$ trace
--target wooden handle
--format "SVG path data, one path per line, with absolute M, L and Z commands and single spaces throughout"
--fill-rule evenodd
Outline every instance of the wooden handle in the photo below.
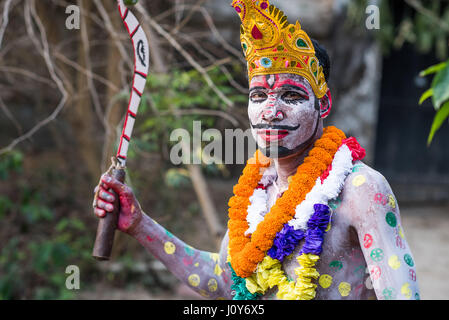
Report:
M 107 213 L 105 217 L 100 219 L 98 225 L 96 237 L 92 255 L 96 259 L 102 261 L 109 260 L 113 246 L 115 231 L 117 228 L 118 221 L 120 208 L 120 202 L 117 194 L 111 189 L 107 190 L 115 196 L 114 211 Z M 123 183 L 125 179 L 125 169 L 112 169 L 111 176 Z

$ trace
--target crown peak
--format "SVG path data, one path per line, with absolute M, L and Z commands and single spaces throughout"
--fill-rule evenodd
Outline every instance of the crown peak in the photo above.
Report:
M 297 20 L 295 24 L 290 24 L 287 17 L 283 11 L 273 5 L 267 0 L 233 0 L 232 5 L 240 17 L 242 22 L 241 29 L 241 40 L 242 46 L 248 65 L 248 73 L 250 82 L 254 76 L 259 75 L 286 73 L 291 73 L 301 75 L 309 82 L 313 89 L 316 96 L 320 99 L 327 91 L 327 86 L 322 68 L 319 64 L 312 42 L 306 32 L 302 30 L 301 25 Z

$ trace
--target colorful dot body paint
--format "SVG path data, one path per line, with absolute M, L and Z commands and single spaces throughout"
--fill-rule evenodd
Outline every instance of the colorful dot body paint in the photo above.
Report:
M 188 281 L 191 286 L 196 287 L 200 284 L 200 278 L 198 274 L 192 274 L 188 277 Z
M 373 261 L 378 262 L 383 260 L 384 255 L 383 250 L 379 248 L 376 248 L 372 250 L 370 256 Z
M 370 268 L 370 274 L 373 280 L 378 280 L 381 276 L 381 268 L 379 266 L 375 265 Z
M 349 283 L 345 282 L 341 282 L 338 287 L 339 292 L 342 297 L 346 297 L 350 294 L 351 290 L 351 285 Z
M 410 284 L 408 283 L 404 283 L 401 288 L 401 294 L 408 299 L 410 299 L 412 296 L 412 291 L 410 287 Z
M 189 256 L 193 256 L 194 254 L 194 249 L 192 247 L 188 246 L 184 247 L 184 249 L 185 253 Z
M 383 295 L 385 300 L 395 300 L 397 294 L 395 289 L 391 287 L 387 287 L 389 288 L 385 288 L 382 292 Z
M 357 175 L 357 176 L 353 178 L 352 183 L 355 187 L 359 187 L 363 185 L 366 181 L 366 180 L 365 176 L 361 175 Z
M 327 274 L 324 274 L 320 276 L 319 281 L 318 281 L 321 287 L 325 289 L 330 287 L 332 283 L 333 279 L 332 276 L 331 276 Z
M 210 280 L 209 278 L 208 284 L 208 288 L 210 292 L 214 292 L 216 291 L 218 287 L 218 283 L 217 283 L 216 279 L 212 278 Z
M 395 214 L 392 212 L 388 212 L 386 215 L 386 221 L 389 226 L 394 228 L 395 227 L 397 226 L 397 220 Z
M 407 264 L 408 265 L 411 267 L 415 266 L 414 265 L 414 262 L 411 256 L 412 255 L 406 254 L 404 256 L 404 260 Z
M 401 264 L 399 257 L 397 255 L 393 255 L 389 258 L 388 263 L 388 265 L 394 270 L 396 270 L 400 268 Z
M 371 247 L 373 243 L 373 237 L 369 234 L 365 234 L 364 239 L 364 247 L 367 249 Z
M 393 196 L 391 195 L 389 195 L 389 204 L 394 210 L 396 207 L 396 202 Z
M 333 261 L 329 264 L 329 267 L 337 269 L 337 271 L 342 269 L 343 267 L 343 263 L 341 261 L 335 260 Z
M 174 254 L 176 250 L 176 247 L 172 242 L 168 241 L 166 243 L 165 241 L 164 248 L 165 252 L 170 255 Z
M 216 264 L 215 268 L 214 269 L 214 274 L 218 276 L 219 276 L 223 273 L 223 269 L 218 265 L 220 264 Z

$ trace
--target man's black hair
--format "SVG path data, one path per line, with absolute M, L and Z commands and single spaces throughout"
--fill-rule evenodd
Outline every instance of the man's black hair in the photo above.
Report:
M 317 40 L 311 39 L 313 45 L 315 49 L 315 54 L 320 64 L 323 68 L 323 70 L 326 82 L 328 82 L 330 74 L 330 59 L 328 54 L 325 48 L 321 45 L 319 43 Z

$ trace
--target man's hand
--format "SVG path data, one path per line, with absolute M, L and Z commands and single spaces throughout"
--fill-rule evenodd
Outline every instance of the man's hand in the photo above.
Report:
M 135 197 L 131 188 L 112 177 L 108 175 L 103 175 L 101 178 L 100 183 L 95 192 L 98 192 L 98 197 L 96 201 L 94 212 L 97 217 L 102 218 L 107 214 L 114 211 L 114 204 L 117 194 L 119 201 L 120 210 L 119 212 L 118 229 L 123 232 L 131 234 L 141 220 L 142 216 L 142 213 L 140 205 Z M 110 190 L 114 191 L 116 195 L 113 194 Z

